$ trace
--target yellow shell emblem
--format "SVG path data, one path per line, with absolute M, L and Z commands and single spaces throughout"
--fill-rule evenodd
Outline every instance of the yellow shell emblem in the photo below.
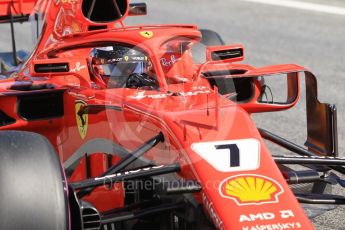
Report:
M 81 114 L 80 113 L 81 108 L 88 104 L 83 101 L 76 101 L 75 103 L 76 119 L 77 127 L 80 135 L 83 140 L 86 136 L 88 128 L 88 115 L 87 113 Z
M 242 205 L 256 204 L 269 203 L 273 203 L 278 202 L 278 197 L 283 191 L 282 186 L 270 178 L 258 175 L 251 175 L 240 175 L 228 178 L 222 182 L 219 189 L 221 194 L 223 197 L 233 199 L 237 204 Z
M 150 38 L 153 37 L 153 32 L 151 31 L 142 31 L 141 30 L 140 35 L 146 38 Z

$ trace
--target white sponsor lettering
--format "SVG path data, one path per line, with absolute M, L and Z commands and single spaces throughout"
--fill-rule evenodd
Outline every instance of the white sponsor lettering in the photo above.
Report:
M 248 222 L 260 220 L 271 220 L 275 218 L 275 215 L 272 213 L 260 213 L 256 214 L 242 215 L 240 217 L 240 222 L 246 222 L 246 221 Z
M 76 67 L 72 69 L 71 68 L 71 72 L 78 72 L 83 69 L 86 68 L 86 65 L 81 65 L 80 61 L 79 63 L 78 61 L 76 64 Z
M 273 213 L 269 212 L 265 212 L 266 213 L 243 214 L 241 216 L 240 214 L 240 218 L 239 222 L 250 222 L 260 220 L 271 220 L 275 218 L 277 216 L 279 216 Z M 281 218 L 285 219 L 295 217 L 295 216 L 292 210 L 280 210 L 279 213 Z
M 248 226 L 242 227 L 242 230 L 277 230 L 294 229 L 301 229 L 302 227 L 302 225 L 298 222 L 292 222 L 290 223 L 281 223 L 271 224 L 259 225 L 259 224 L 252 226 Z
M 160 165 L 158 166 L 148 167 L 135 170 L 132 170 L 124 172 L 114 174 L 105 176 L 103 177 L 97 177 L 95 178 L 96 182 L 98 180 L 103 180 L 110 179 L 116 177 L 120 177 L 118 176 L 133 174 L 143 171 L 148 171 L 154 169 L 158 169 L 164 167 L 164 165 Z
M 139 61 L 144 61 L 145 59 L 145 57 L 132 57 L 132 60 Z
M 294 212 L 293 214 L 292 210 L 282 210 L 281 212 L 280 210 L 281 218 L 286 219 L 292 217 L 294 217 Z
M 165 59 L 167 58 L 162 58 L 160 59 L 161 63 L 164 67 L 169 67 L 173 65 L 173 64 L 177 62 L 177 60 L 174 55 L 171 55 L 171 56 L 170 60 Z
M 150 98 L 155 99 L 162 99 L 167 97 L 168 96 L 172 96 L 172 94 L 171 93 L 163 94 L 153 94 L 145 95 L 145 94 L 144 90 L 143 92 L 139 92 L 137 95 L 133 96 L 129 96 L 129 98 L 136 99 Z M 194 96 L 200 94 L 206 94 L 211 92 L 208 90 L 198 90 L 200 91 L 184 92 L 180 92 L 173 95 L 182 96 Z

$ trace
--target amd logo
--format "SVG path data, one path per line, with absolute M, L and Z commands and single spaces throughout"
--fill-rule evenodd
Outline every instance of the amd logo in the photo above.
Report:
M 239 222 L 251 222 L 259 220 L 271 220 L 275 218 L 277 216 L 273 213 L 268 212 L 264 213 L 259 213 L 255 214 L 241 215 L 240 218 Z M 285 219 L 291 218 L 295 217 L 295 216 L 292 210 L 283 210 L 279 211 L 279 214 L 277 214 L 280 218 Z
M 275 215 L 272 213 L 259 213 L 257 214 L 242 215 L 241 214 L 239 222 L 240 221 L 241 222 L 250 222 L 260 220 L 271 220 L 275 218 Z

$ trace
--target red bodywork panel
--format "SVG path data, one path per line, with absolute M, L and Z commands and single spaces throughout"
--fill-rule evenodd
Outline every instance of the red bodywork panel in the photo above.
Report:
M 69 175 L 69 180 L 73 182 L 100 175 L 111 165 L 115 163 L 127 153 L 134 150 L 147 140 L 162 132 L 166 140 L 145 154 L 145 158 L 160 164 L 179 162 L 183 168 L 178 176 L 185 179 L 194 178 L 203 186 L 201 196 L 196 195 L 196 199 L 202 203 L 218 229 L 253 229 L 258 226 L 262 229 L 313 229 L 312 225 L 289 188 L 251 118 L 251 113 L 258 112 L 283 110 L 294 106 L 299 98 L 299 91 L 295 98 L 286 105 L 269 105 L 256 102 L 260 92 L 258 81 L 254 85 L 254 94 L 251 100 L 246 103 L 239 104 L 218 95 L 216 86 L 213 89 L 201 73 L 207 71 L 242 69 L 245 73 L 231 76 L 227 78 L 252 78 L 280 73 L 297 74 L 292 77 L 298 82 L 298 72 L 304 72 L 304 68 L 294 65 L 286 65 L 257 68 L 241 64 L 210 62 L 202 64 L 177 62 L 175 67 L 163 68 L 162 61 L 167 65 L 176 63 L 171 55 L 160 52 L 162 45 L 168 41 L 183 37 L 191 43 L 197 43 L 201 35 L 196 26 L 190 25 L 147 25 L 128 27 L 121 27 L 122 19 L 114 23 L 104 23 L 105 29 L 93 31 L 88 31 L 89 26 L 98 25 L 86 19 L 80 11 L 82 1 L 53 1 L 47 12 L 45 29 L 36 50 L 15 77 L 0 82 L 0 110 L 16 121 L 2 126 L 0 130 L 25 130 L 39 133 L 47 137 L 54 146 Z M 152 61 L 159 85 L 159 90 L 151 90 L 124 88 L 106 88 L 98 83 L 94 77 L 90 68 L 90 46 L 108 45 L 113 43 L 129 44 L 143 49 Z M 63 115 L 58 117 L 44 117 L 40 119 L 29 119 L 18 109 L 20 104 L 33 95 L 43 95 L 50 92 L 62 94 L 63 104 Z M 98 188 L 86 199 L 102 211 L 124 206 L 124 192 L 119 183 L 109 191 L 105 188 Z M 69 68 L 66 72 L 40 73 L 35 70 L 35 64 L 67 63 Z M 103 105 L 112 106 L 119 109 L 107 109 L 94 114 L 83 115 L 85 124 L 81 124 L 77 114 L 82 106 Z M 231 147 L 237 144 L 242 154 L 237 158 L 244 166 L 230 160 L 230 167 L 222 164 Z M 187 79 L 182 83 L 169 84 L 167 79 L 176 73 L 182 67 Z M 18 12 L 26 13 L 33 1 L 15 1 Z M 0 1 L 0 5 L 6 7 L 10 1 Z M 7 14 L 1 6 L 0 15 Z M 32 103 L 33 107 L 39 109 L 39 105 Z M 27 85 L 26 90 L 20 85 Z M 86 154 L 90 157 L 85 161 Z
M 0 16 L 8 16 L 12 11 L 12 15 L 30 15 L 33 10 L 36 4 L 37 0 L 1 0 L 0 3 Z

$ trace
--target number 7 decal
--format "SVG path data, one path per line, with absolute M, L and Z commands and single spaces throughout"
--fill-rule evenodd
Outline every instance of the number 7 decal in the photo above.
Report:
M 213 142 L 204 142 L 196 143 L 192 144 L 191 148 L 199 155 L 211 165 L 219 171 L 226 172 L 230 172 L 252 170 L 259 168 L 260 164 L 260 144 L 258 140 L 254 139 L 243 139 L 239 140 L 229 140 Z
M 235 144 L 227 144 L 223 145 L 215 145 L 215 148 L 218 149 L 228 149 L 230 152 L 230 167 L 239 167 L 240 165 L 240 155 L 238 146 Z

